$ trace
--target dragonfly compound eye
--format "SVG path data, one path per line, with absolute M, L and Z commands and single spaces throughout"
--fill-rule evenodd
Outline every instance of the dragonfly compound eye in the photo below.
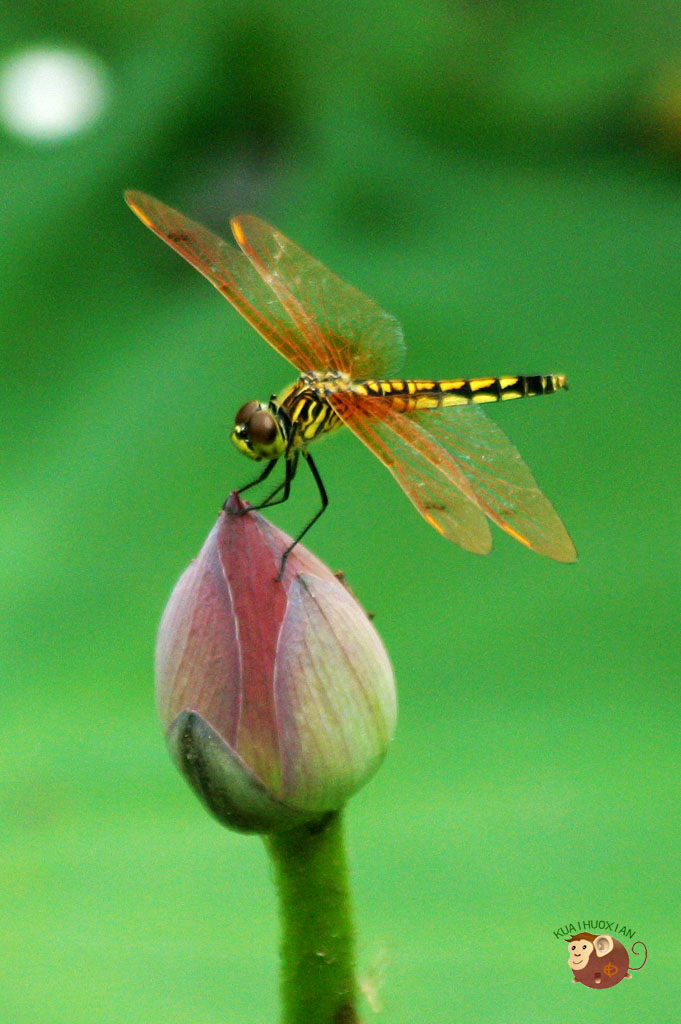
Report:
M 269 445 L 273 443 L 277 436 L 277 425 L 275 419 L 269 411 L 260 409 L 252 414 L 248 421 L 248 433 L 251 443 L 255 445 Z
M 236 414 L 235 419 L 235 425 L 239 425 L 247 423 L 253 415 L 260 407 L 260 403 L 254 400 L 251 400 L 243 405 Z

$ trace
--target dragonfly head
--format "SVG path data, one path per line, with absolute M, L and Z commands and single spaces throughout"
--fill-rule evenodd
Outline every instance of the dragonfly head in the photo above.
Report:
M 254 400 L 246 403 L 237 412 L 231 438 L 233 443 L 241 453 L 257 461 L 278 459 L 285 453 L 287 444 L 282 422 L 272 407 Z

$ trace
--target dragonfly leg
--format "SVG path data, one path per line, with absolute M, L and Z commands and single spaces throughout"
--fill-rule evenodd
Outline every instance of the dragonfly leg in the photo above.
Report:
M 242 487 L 237 489 L 236 493 L 240 495 L 251 488 L 264 480 L 270 475 L 274 468 L 277 461 L 276 459 L 272 459 L 267 464 L 263 472 L 254 479 Z
M 291 459 L 287 458 L 285 464 L 285 479 L 261 502 L 243 510 L 245 512 L 267 508 L 285 502 L 288 498 L 290 494 L 291 483 L 296 473 L 298 460 L 298 453 L 295 453 Z M 257 483 L 266 478 L 270 470 L 252 483 Z M 283 496 L 274 500 L 277 494 L 283 490 Z
M 286 550 L 282 556 L 279 573 L 275 580 L 280 581 L 283 575 L 287 559 L 290 554 L 295 547 L 328 507 L 329 501 L 328 496 L 320 475 L 314 462 L 307 450 L 303 449 L 302 453 L 311 471 L 319 492 L 322 504 L 318 510 Z
M 298 459 L 297 451 L 293 456 L 285 459 L 285 476 L 283 480 L 259 507 L 267 507 L 287 501 L 290 494 L 291 484 L 297 471 Z M 282 497 L 277 499 L 276 501 L 272 500 L 283 488 L 284 493 Z

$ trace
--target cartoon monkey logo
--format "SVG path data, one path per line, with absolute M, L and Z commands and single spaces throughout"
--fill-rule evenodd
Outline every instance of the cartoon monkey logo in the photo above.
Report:
M 573 982 L 580 982 L 588 987 L 603 989 L 613 987 L 625 978 L 631 979 L 628 950 L 618 941 L 608 934 L 597 935 L 587 932 L 581 932 L 566 940 L 569 944 L 569 965 L 573 972 Z M 645 954 L 643 962 L 632 970 L 640 970 L 647 960 L 647 949 L 644 943 L 639 940 L 632 945 L 633 954 L 637 945 L 642 945 Z

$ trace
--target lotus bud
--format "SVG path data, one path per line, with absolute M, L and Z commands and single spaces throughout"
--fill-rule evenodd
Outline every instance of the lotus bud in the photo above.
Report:
M 156 650 L 157 702 L 171 756 L 208 809 L 225 825 L 246 832 L 269 832 L 317 820 L 336 810 L 374 774 L 385 754 L 396 724 L 396 694 L 390 661 L 370 620 L 346 586 L 310 552 L 298 544 L 288 556 L 281 580 L 277 579 L 283 554 L 293 542 L 233 494 L 195 561 L 188 567 L 173 591 L 161 621 Z

